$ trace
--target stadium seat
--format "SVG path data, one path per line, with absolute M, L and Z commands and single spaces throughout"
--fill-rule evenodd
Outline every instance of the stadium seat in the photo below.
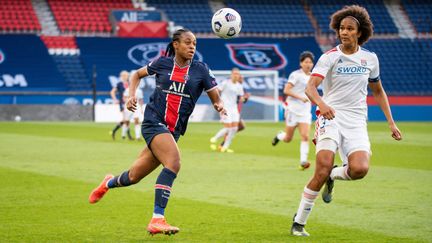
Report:
M 37 32 L 41 31 L 41 27 L 39 21 L 33 8 L 32 4 L 30 0 L 22 0 L 18 1 L 8 0 L 2 0 L 0 6 L 0 30 L 8 32 L 8 31 L 17 32 Z
M 109 14 L 112 9 L 134 9 L 131 0 L 80 0 L 72 1 L 52 0 L 48 0 L 49 5 L 58 24 L 60 31 L 65 32 L 90 32 L 94 33 L 99 32 L 101 33 L 106 32 L 112 32 L 112 28 L 108 18 Z
M 417 32 L 424 33 L 432 33 L 432 4 L 427 0 L 403 0 L 402 5 L 415 27 L 417 31 Z
M 395 39 L 372 39 L 365 44 L 364 47 L 369 50 L 377 53 L 380 63 L 380 75 L 387 93 L 391 95 L 421 95 L 432 94 L 432 84 L 429 80 L 429 75 L 426 70 L 432 70 L 432 40 L 428 39 L 423 40 Z

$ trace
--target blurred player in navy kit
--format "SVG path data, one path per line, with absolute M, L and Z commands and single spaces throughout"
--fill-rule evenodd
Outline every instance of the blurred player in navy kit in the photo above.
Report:
M 127 134 L 129 139 L 132 139 L 128 127 L 129 120 L 125 119 L 124 114 L 124 110 L 125 100 L 123 99 L 124 91 L 128 88 L 129 72 L 128 72 L 124 70 L 120 72 L 120 82 L 118 82 L 116 86 L 111 89 L 110 93 L 112 100 L 113 98 L 114 103 L 119 104 L 121 115 L 122 113 L 122 119 L 114 128 L 110 133 L 114 141 L 115 139 L 115 135 L 118 129 L 122 127 L 122 136 L 124 139 L 124 134 L 128 133 Z
M 89 199 L 90 203 L 97 203 L 110 188 L 129 186 L 138 182 L 162 164 L 163 168 L 156 181 L 155 190 L 155 199 L 153 217 L 147 227 L 147 231 L 152 234 L 162 233 L 167 234 L 176 234 L 180 229 L 170 225 L 166 222 L 164 215 L 171 191 L 172 184 L 180 169 L 180 152 L 176 142 L 180 136 L 185 134 L 188 120 L 200 95 L 206 91 L 214 107 L 218 112 L 225 113 L 222 100 L 220 98 L 215 79 L 208 67 L 205 63 L 193 60 L 196 47 L 196 38 L 190 30 L 180 29 L 175 32 L 164 57 L 160 57 L 144 67 L 139 69 L 132 77 L 129 89 L 131 95 L 126 105 L 129 110 L 135 111 L 137 107 L 137 99 L 134 95 L 140 79 L 149 75 L 156 75 L 156 87 L 145 109 L 142 127 L 142 134 L 147 144 L 133 164 L 130 169 L 117 176 L 107 175 L 102 182 L 90 195 Z

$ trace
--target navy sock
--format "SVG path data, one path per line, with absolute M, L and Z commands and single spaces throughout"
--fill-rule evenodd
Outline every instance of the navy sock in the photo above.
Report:
M 108 181 L 107 183 L 107 187 L 110 188 L 120 187 L 124 187 L 132 185 L 133 183 L 130 182 L 129 177 L 129 171 L 126 171 L 121 174 L 122 175 L 116 176 Z
M 157 214 L 163 215 L 169 199 L 173 182 L 176 177 L 176 174 L 170 170 L 166 168 L 164 168 L 161 172 L 157 179 L 155 187 L 155 200 L 154 213 Z

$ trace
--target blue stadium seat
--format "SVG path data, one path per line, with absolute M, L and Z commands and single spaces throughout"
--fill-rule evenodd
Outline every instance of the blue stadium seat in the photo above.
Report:
M 423 33 L 432 33 L 432 4 L 430 1 L 426 0 L 402 0 L 402 4 L 408 15 L 415 27 L 418 32 Z
M 416 40 L 412 41 L 407 39 L 372 39 L 364 45 L 365 48 L 376 53 L 377 53 L 380 63 L 380 73 L 383 84 L 387 92 L 392 95 L 432 95 L 432 81 L 430 81 L 428 70 L 432 70 L 432 40 L 428 39 L 422 40 Z
M 329 27 L 331 15 L 336 11 L 342 8 L 343 6 L 348 5 L 356 4 L 365 7 L 368 11 L 372 21 L 374 24 L 374 32 L 380 34 L 398 33 L 398 29 L 394 24 L 384 4 L 381 0 L 330 0 L 325 2 L 318 0 L 306 0 L 311 7 L 312 12 L 316 19 L 319 27 L 322 33 L 334 33 Z
M 286 33 L 310 35 L 314 35 L 315 31 L 300 1 L 288 0 L 275 0 L 271 1 L 261 0 L 228 0 L 226 3 L 228 7 L 235 9 L 241 14 L 243 22 L 243 32 L 256 33 L 277 33 L 281 34 Z

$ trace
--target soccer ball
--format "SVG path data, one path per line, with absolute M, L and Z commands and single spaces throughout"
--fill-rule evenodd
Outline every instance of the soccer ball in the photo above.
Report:
M 241 30 L 242 24 L 241 17 L 238 12 L 233 9 L 229 8 L 222 8 L 214 13 L 213 17 L 211 22 L 213 31 L 217 36 L 225 39 L 234 38 L 238 36 Z

